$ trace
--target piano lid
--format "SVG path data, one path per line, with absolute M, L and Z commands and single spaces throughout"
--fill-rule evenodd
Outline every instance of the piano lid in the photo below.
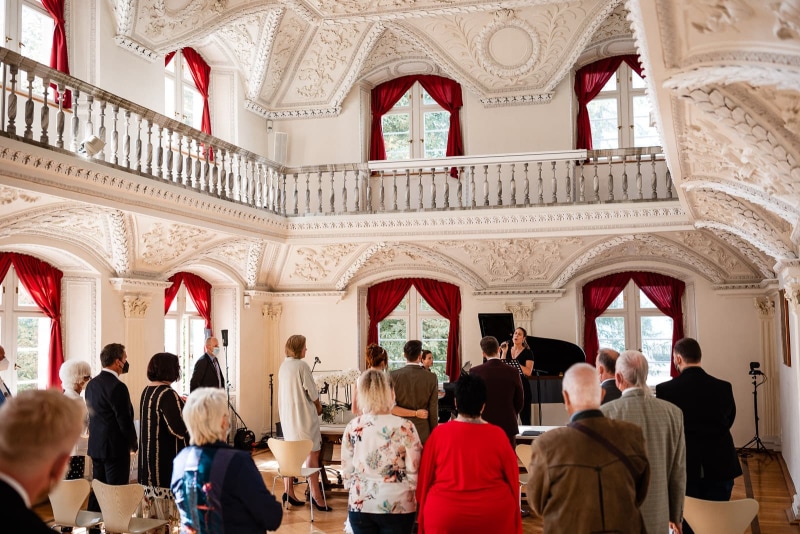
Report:
M 582 347 L 567 341 L 550 338 L 527 336 L 527 342 L 534 354 L 534 368 L 540 370 L 542 376 L 557 376 L 563 374 L 573 363 L 585 362 L 585 355 Z M 482 337 L 493 336 L 497 338 L 499 342 L 510 341 L 516 327 L 514 322 L 512 313 L 480 313 L 478 317 Z

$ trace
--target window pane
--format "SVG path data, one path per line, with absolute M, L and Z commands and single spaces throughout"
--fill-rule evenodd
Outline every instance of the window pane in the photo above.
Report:
M 431 311 L 435 311 L 431 306 L 424 298 L 420 296 L 419 301 L 420 311 L 430 312 Z
M 394 106 L 393 109 L 400 108 L 408 107 L 410 105 L 411 97 L 411 89 L 409 89 L 400 99 Z
M 189 384 L 195 361 L 205 352 L 205 322 L 203 318 L 189 316 L 183 318 L 181 336 L 182 338 L 180 351 L 175 353 L 179 355 L 181 367 L 181 378 L 176 388 L 180 393 L 189 393 Z M 223 367 L 225 362 L 221 361 Z
M 389 357 L 389 370 L 396 369 L 405 365 L 405 359 L 403 355 L 403 347 L 408 339 L 408 326 L 406 320 L 402 318 L 391 318 L 383 320 L 379 323 L 378 328 L 379 345 L 385 349 Z
M 625 349 L 625 322 L 623 317 L 614 317 L 602 316 L 596 319 L 596 325 L 600 347 L 605 347 L 612 348 L 620 352 Z
M 17 317 L 17 364 L 20 368 L 17 373 L 17 391 L 41 388 L 45 387 L 47 370 L 51 320 L 45 317 Z
M 30 295 L 27 290 L 22 283 L 17 283 L 18 299 L 18 306 L 23 307 L 30 307 L 39 309 L 37 305 Z
M 637 288 L 637 291 L 639 295 L 639 305 L 640 309 L 657 309 L 656 305 L 646 296 L 644 292 Z
M 410 159 L 411 155 L 410 134 L 410 114 L 406 113 L 396 113 L 394 114 L 387 114 L 382 117 L 382 124 L 385 147 L 388 160 Z
M 606 309 L 611 310 L 620 310 L 624 309 L 624 291 L 621 291 L 617 296 L 612 302 L 610 306 Z
M 615 73 L 606 83 L 603 87 L 600 92 L 612 92 L 617 90 L 617 79 L 618 73 Z
M 424 156 L 427 158 L 436 158 L 445 157 L 446 153 L 449 125 L 450 113 L 443 111 L 424 113 Z
M 49 66 L 52 45 L 53 31 L 54 26 L 53 19 L 46 13 L 21 2 L 21 41 L 23 45 L 20 50 L 21 55 L 32 59 Z
M 197 90 L 193 87 L 184 82 L 183 88 L 183 98 L 182 102 L 183 108 L 183 113 L 184 117 L 182 122 L 187 125 L 197 129 L 200 128 L 202 117 L 202 109 L 203 105 L 202 98 Z
M 175 93 L 175 84 L 174 79 L 170 77 L 165 77 L 165 116 L 170 118 L 174 118 L 176 110 Z M 173 64 L 174 62 L 170 63 Z
M 637 89 L 644 89 L 646 86 L 644 79 L 631 69 L 631 78 L 632 88 Z
M 169 352 L 175 354 L 179 354 L 177 332 L 177 320 L 168 318 L 169 319 L 165 319 L 165 325 L 164 348 L 165 352 Z
M 658 146 L 660 142 L 656 127 L 650 125 L 651 119 L 651 106 L 648 98 L 642 95 L 633 97 L 634 145 L 638 147 L 647 146 Z
M 448 380 L 445 372 L 445 361 L 447 349 L 447 341 L 449 330 L 449 320 L 442 318 L 428 318 L 421 321 L 420 338 L 424 348 L 430 350 L 434 355 L 434 364 L 431 369 L 437 374 L 437 379 L 440 383 Z M 439 355 L 440 360 L 437 364 L 437 360 L 436 355 Z
M 176 296 L 172 301 L 168 310 L 168 313 L 172 313 L 177 312 L 178 308 L 178 296 Z
M 422 101 L 423 105 L 438 105 L 437 103 L 424 88 L 421 88 L 421 93 Z
M 619 148 L 618 131 L 618 123 L 617 100 L 608 98 L 602 99 L 596 98 L 587 105 L 592 131 L 592 140 L 594 149 L 606 149 Z
M 197 313 L 197 309 L 193 300 L 184 286 L 181 289 L 182 296 L 185 301 L 185 311 L 188 313 Z
M 648 384 L 653 385 L 670 379 L 669 373 L 671 354 L 673 321 L 670 317 L 662 316 L 641 317 L 640 322 L 642 346 L 642 351 L 648 360 L 650 368 L 648 376 Z
M 409 297 L 407 293 L 403 298 L 403 299 L 393 311 L 392 313 L 403 312 L 408 310 L 408 305 Z

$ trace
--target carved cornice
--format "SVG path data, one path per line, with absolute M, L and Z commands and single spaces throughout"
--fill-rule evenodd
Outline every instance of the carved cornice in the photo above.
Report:
M 124 316 L 127 319 L 133 318 L 138 319 L 144 318 L 151 300 L 150 296 L 134 295 L 124 295 L 122 301 Z
M 115 43 L 122 48 L 152 63 L 159 59 L 161 56 L 152 50 L 139 43 L 130 37 L 123 35 L 117 35 L 114 39 Z
M 270 119 L 308 119 L 332 117 L 337 117 L 341 112 L 341 105 L 337 105 L 327 108 L 310 108 L 290 110 L 279 110 L 268 112 L 266 116 Z
M 664 87 L 670 89 L 682 92 L 688 92 L 713 85 L 729 85 L 737 83 L 746 83 L 754 87 L 765 86 L 772 86 L 782 90 L 800 91 L 800 65 L 796 64 L 799 59 L 795 56 L 787 56 L 783 57 L 772 55 L 765 57 L 754 57 L 750 60 L 762 60 L 755 64 L 743 63 L 745 59 L 736 54 L 731 53 L 731 57 L 693 57 L 694 62 L 699 63 L 701 58 L 705 64 L 697 64 L 672 74 L 664 82 Z M 719 64 L 726 61 L 735 62 L 735 64 Z M 768 62 L 778 60 L 777 64 Z
M 267 318 L 272 321 L 280 320 L 282 313 L 282 304 L 268 303 L 264 303 L 261 308 L 262 316 Z
M 120 278 L 110 278 L 109 282 L 114 290 L 118 292 L 147 293 L 163 292 L 166 289 L 172 286 L 172 283 L 163 281 L 142 279 Z
M 504 96 L 480 98 L 480 102 L 486 107 L 502 107 L 529 104 L 546 104 L 551 102 L 553 95 L 551 91 L 546 93 L 532 94 L 523 94 Z
M 775 303 L 773 299 L 765 296 L 759 296 L 754 299 L 754 305 L 762 319 L 770 319 L 774 317 L 775 313 Z
M 531 321 L 533 312 L 535 309 L 535 303 L 531 304 L 526 304 L 519 302 L 515 304 L 510 304 L 506 303 L 505 306 L 506 311 L 511 312 L 514 316 L 515 321 Z
M 560 299 L 567 291 L 563 289 L 537 288 L 527 288 L 521 287 L 519 288 L 511 288 L 491 289 L 479 290 L 472 293 L 474 297 L 498 297 L 521 296 L 530 296 L 537 302 L 550 302 Z

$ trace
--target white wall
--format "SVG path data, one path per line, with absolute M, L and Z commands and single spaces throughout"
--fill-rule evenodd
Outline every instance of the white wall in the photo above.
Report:
M 798 358 L 798 347 L 800 347 L 800 328 L 798 328 L 798 318 L 796 308 L 790 306 L 790 335 L 792 351 L 791 367 L 780 364 L 779 378 L 780 384 L 780 420 L 782 432 L 781 438 L 782 448 L 782 454 L 792 479 L 796 486 L 800 481 L 800 362 Z

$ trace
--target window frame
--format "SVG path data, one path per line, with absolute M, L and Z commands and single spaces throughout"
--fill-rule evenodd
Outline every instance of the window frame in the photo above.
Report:
M 189 394 L 189 383 L 194 366 L 195 359 L 203 354 L 205 349 L 205 320 L 197 310 L 185 284 L 182 284 L 164 317 L 164 347 L 166 352 L 172 352 L 178 356 L 181 370 L 181 377 L 171 386 L 180 394 Z M 191 326 L 192 322 L 198 323 L 203 334 L 201 346 L 196 346 L 191 337 Z M 169 330 L 173 330 L 172 335 L 175 341 L 175 347 L 167 346 L 167 336 Z M 175 321 L 174 326 L 170 326 L 169 321 Z
M 177 50 L 169 64 L 164 66 L 165 84 L 164 92 L 165 96 L 164 113 L 167 117 L 172 113 L 173 118 L 197 130 L 201 129 L 203 109 L 203 98 L 195 84 L 188 66 L 181 50 Z M 191 110 L 191 116 L 186 114 L 184 98 L 187 91 L 191 93 L 193 102 L 197 109 Z M 171 98 L 168 86 L 168 81 L 172 81 L 173 88 Z
M 409 119 L 409 143 L 410 147 L 407 158 L 392 158 L 387 148 L 387 161 L 402 161 L 410 159 L 429 159 L 446 157 L 446 153 L 449 130 L 449 112 L 434 101 L 417 80 L 412 86 L 398 101 L 394 106 L 381 117 L 382 127 L 385 119 L 393 115 L 407 115 Z M 441 113 L 447 114 L 448 120 L 448 126 L 445 130 L 444 145 L 436 150 L 441 150 L 442 155 L 426 155 L 425 139 L 428 133 L 425 128 L 425 118 L 427 113 Z M 409 95 L 408 104 L 403 106 L 401 103 L 407 94 Z M 384 132 L 384 146 L 389 146 Z M 424 101 L 426 93 L 430 100 L 429 104 Z

